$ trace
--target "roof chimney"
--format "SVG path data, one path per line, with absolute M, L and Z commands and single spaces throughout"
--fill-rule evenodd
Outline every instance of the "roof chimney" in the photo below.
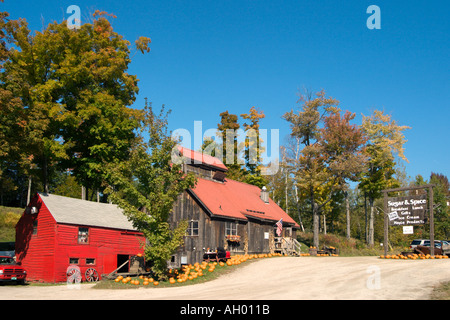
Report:
M 268 191 L 267 191 L 265 186 L 264 186 L 261 191 L 260 195 L 261 201 L 262 199 L 265 203 L 269 203 L 269 195 Z

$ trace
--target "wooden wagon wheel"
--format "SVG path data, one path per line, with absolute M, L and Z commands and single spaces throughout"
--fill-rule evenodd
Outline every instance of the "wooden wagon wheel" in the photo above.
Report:
M 97 271 L 93 268 L 88 268 L 85 273 L 85 277 L 86 281 L 91 282 L 95 282 L 99 280 L 99 276 Z
M 70 284 L 76 283 L 80 283 L 81 281 L 81 272 L 79 267 L 75 265 L 70 265 L 67 269 L 66 273 L 67 277 L 67 283 L 72 283 Z

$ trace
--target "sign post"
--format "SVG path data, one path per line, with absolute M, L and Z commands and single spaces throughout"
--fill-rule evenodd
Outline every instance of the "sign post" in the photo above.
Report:
M 433 202 L 433 185 L 425 185 L 423 186 L 409 187 L 383 190 L 384 200 L 384 254 L 387 255 L 388 245 L 388 238 L 389 226 L 411 226 L 423 224 L 427 223 L 426 210 L 427 210 L 427 201 L 428 205 L 430 224 L 430 254 L 434 256 L 434 225 Z M 427 194 L 419 195 L 413 195 L 398 197 L 388 197 L 389 192 L 416 190 L 420 189 L 428 189 L 428 201 L 427 200 Z

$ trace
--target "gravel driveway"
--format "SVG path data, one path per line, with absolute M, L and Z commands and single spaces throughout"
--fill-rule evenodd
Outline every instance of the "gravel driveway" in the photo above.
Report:
M 317 299 L 326 300 L 332 299 L 345 300 L 349 299 L 366 300 L 391 300 L 428 299 L 434 285 L 444 281 L 450 281 L 450 259 L 434 260 L 388 260 L 375 257 L 285 257 L 262 259 L 245 265 L 230 273 L 209 282 L 190 286 L 167 288 L 141 288 L 122 290 L 93 289 L 91 284 L 84 284 L 76 288 L 67 285 L 49 286 L 0 286 L 0 300 L 24 299 L 67 300 L 109 300 L 113 299 L 126 300 L 138 299 L 191 300 L 307 300 Z

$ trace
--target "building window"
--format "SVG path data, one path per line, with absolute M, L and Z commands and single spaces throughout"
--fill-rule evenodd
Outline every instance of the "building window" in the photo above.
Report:
M 79 258 L 69 258 L 69 264 L 79 264 Z
M 86 258 L 86 265 L 95 265 L 95 258 Z
M 78 243 L 81 244 L 85 244 L 89 243 L 89 229 L 84 227 L 79 227 L 78 232 Z
M 33 224 L 33 229 L 32 234 L 35 235 L 37 234 L 38 221 L 36 220 L 34 220 L 32 226 Z
M 189 225 L 187 231 L 187 235 L 190 236 L 198 236 L 198 220 L 191 220 L 190 222 L 189 220 Z
M 237 234 L 237 223 L 230 222 L 226 222 L 225 228 L 226 236 L 238 235 Z

